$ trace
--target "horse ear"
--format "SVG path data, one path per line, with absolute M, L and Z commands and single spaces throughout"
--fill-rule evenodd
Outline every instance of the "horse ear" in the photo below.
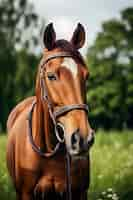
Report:
M 85 30 L 83 26 L 79 23 L 78 23 L 77 27 L 74 32 L 71 40 L 72 45 L 77 49 L 79 49 L 84 45 L 85 41 Z
M 51 24 L 48 24 L 44 32 L 43 38 L 43 42 L 45 46 L 48 50 L 52 50 L 54 47 L 56 39 L 56 34 L 53 27 L 53 23 L 49 23 Z

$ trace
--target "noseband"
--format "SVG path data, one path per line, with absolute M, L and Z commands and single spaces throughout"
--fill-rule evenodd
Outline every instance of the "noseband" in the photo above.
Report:
M 65 114 L 74 110 L 83 110 L 88 113 L 88 105 L 86 104 L 74 104 L 63 106 L 61 106 L 58 110 L 54 111 L 53 110 L 53 105 L 49 97 L 47 88 L 45 83 L 44 76 L 46 65 L 48 62 L 49 61 L 56 58 L 67 57 L 71 57 L 73 56 L 69 53 L 65 52 L 59 52 L 51 56 L 47 57 L 47 59 L 41 61 L 40 70 L 40 79 L 41 95 L 41 99 L 47 103 L 48 109 L 51 119 L 52 119 L 55 131 L 55 134 L 58 141 L 54 149 L 51 153 L 44 153 L 34 142 L 32 134 L 32 115 L 36 102 L 33 103 L 31 109 L 29 113 L 28 122 L 29 120 L 29 136 L 30 142 L 34 151 L 38 153 L 40 156 L 49 157 L 50 157 L 56 154 L 61 144 L 65 142 L 63 137 L 63 140 L 59 135 L 57 127 L 57 118 Z

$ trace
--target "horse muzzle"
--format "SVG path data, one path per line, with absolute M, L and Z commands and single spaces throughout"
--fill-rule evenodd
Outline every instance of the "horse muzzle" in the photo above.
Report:
M 70 140 L 68 142 L 67 137 L 65 141 L 67 150 L 70 155 L 73 156 L 77 156 L 82 155 L 82 156 L 87 154 L 90 148 L 94 143 L 94 131 L 91 129 L 86 139 L 82 138 L 80 132 L 80 131 L 78 128 L 71 136 Z
M 85 138 L 82 137 L 80 131 L 80 129 L 75 130 L 72 134 L 68 134 L 65 129 L 62 123 L 60 122 L 59 121 L 56 125 L 55 130 L 56 138 L 60 144 L 61 143 L 65 145 L 66 146 L 64 146 L 68 153 L 72 156 L 77 156 L 81 155 L 83 156 L 87 154 L 91 146 L 93 145 L 94 141 L 94 131 L 95 130 L 91 129 L 90 130 L 87 137 Z

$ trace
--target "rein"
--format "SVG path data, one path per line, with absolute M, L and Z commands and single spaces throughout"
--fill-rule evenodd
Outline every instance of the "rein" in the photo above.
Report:
M 52 152 L 43 152 L 43 150 L 35 144 L 33 137 L 32 130 L 32 115 L 34 110 L 35 104 L 36 106 L 36 101 L 32 103 L 31 109 L 28 116 L 28 130 L 29 128 L 28 134 L 29 140 L 33 150 L 39 155 L 46 158 L 54 156 L 59 151 L 61 144 L 65 144 L 65 140 L 64 138 L 62 139 L 59 135 L 57 127 L 57 118 L 73 110 L 83 110 L 88 113 L 88 105 L 86 104 L 74 104 L 70 105 L 62 106 L 57 110 L 53 112 L 53 105 L 49 97 L 46 85 L 44 79 L 45 66 L 48 62 L 49 60 L 62 57 L 71 57 L 73 56 L 69 53 L 65 52 L 59 52 L 55 54 L 51 56 L 50 56 L 46 59 L 41 61 L 40 72 L 40 79 L 41 95 L 41 99 L 47 103 L 49 113 L 51 118 L 53 122 L 55 133 L 56 139 L 57 137 L 58 142 Z M 71 188 L 71 176 L 70 171 L 71 159 L 69 154 L 66 149 L 66 176 L 67 190 L 67 194 L 68 200 L 70 200 L 72 199 Z

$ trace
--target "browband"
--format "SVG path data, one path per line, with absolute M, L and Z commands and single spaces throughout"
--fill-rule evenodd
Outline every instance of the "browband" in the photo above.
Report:
M 59 52 L 57 53 L 56 53 L 47 57 L 46 59 L 42 59 L 40 67 L 41 65 L 41 68 L 44 67 L 45 63 L 46 65 L 48 61 L 52 59 L 64 57 L 73 57 L 73 55 L 71 53 L 67 52 Z

